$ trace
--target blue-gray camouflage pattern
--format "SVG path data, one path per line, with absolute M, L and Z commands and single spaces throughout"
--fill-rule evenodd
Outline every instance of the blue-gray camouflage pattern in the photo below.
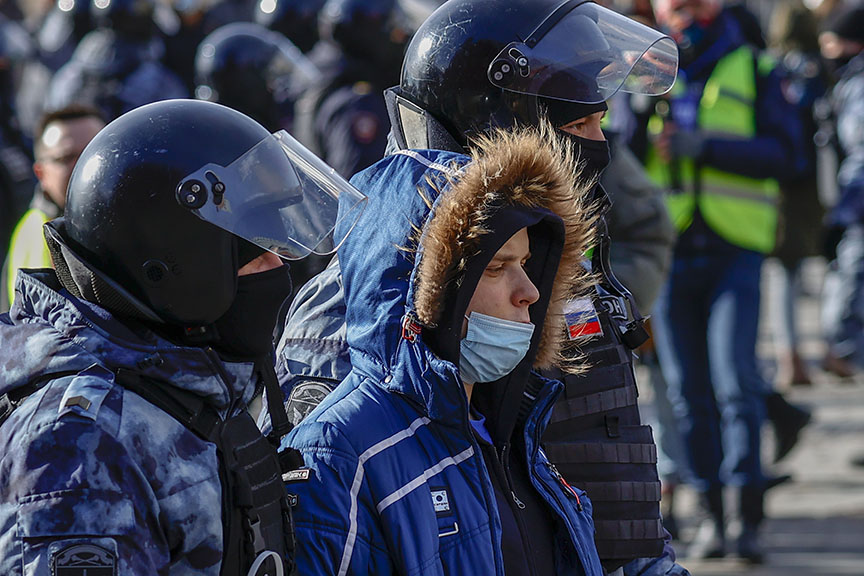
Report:
M 0 575 L 49 575 L 53 556 L 77 543 L 98 546 L 115 557 L 118 575 L 219 575 L 223 545 L 221 491 L 215 446 L 198 438 L 166 413 L 114 382 L 114 369 L 132 369 L 202 397 L 225 417 L 245 408 L 255 391 L 251 364 L 224 364 L 211 349 L 177 347 L 146 329 L 126 327 L 97 306 L 77 300 L 60 287 L 52 271 L 19 272 L 13 309 L 0 316 L 0 395 L 47 375 L 62 373 L 25 399 L 0 427 Z

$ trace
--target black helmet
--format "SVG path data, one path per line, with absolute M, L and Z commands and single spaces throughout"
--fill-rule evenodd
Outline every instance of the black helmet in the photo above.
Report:
M 429 147 L 424 133 L 412 138 L 414 127 L 436 120 L 450 136 L 464 145 L 469 134 L 484 131 L 491 125 L 536 124 L 543 107 L 547 114 L 575 119 L 597 110 L 618 89 L 640 93 L 660 94 L 670 89 L 677 72 L 677 48 L 673 40 L 652 29 L 587 0 L 450 0 L 440 7 L 418 29 L 406 51 L 400 85 L 395 98 L 404 105 L 395 107 L 390 95 L 391 116 L 406 133 L 409 147 Z
M 414 31 L 408 16 L 396 0 L 327 0 L 319 15 L 319 32 L 322 39 L 330 40 L 341 47 L 343 52 L 352 57 L 393 71 L 397 75 L 407 45 Z
M 154 20 L 155 0 L 91 0 L 90 8 L 91 16 L 97 27 L 111 29 L 120 37 L 136 40 L 146 40 L 151 38 L 156 29 Z
M 199 45 L 195 59 L 196 89 L 196 98 L 216 102 L 237 109 L 270 128 L 278 127 L 280 120 L 290 112 L 289 98 L 293 82 L 305 83 L 311 81 L 309 77 L 317 74 L 316 68 L 293 44 L 280 34 L 253 23 L 232 23 L 219 28 L 207 36 Z
M 339 194 L 362 196 L 283 132 L 272 134 L 249 117 L 219 104 L 193 100 L 167 100 L 143 106 L 127 113 L 106 126 L 84 150 L 71 175 L 65 216 L 46 225 L 46 235 L 62 282 L 74 295 L 96 302 L 115 313 L 178 326 L 208 326 L 224 314 L 235 297 L 238 269 L 266 249 L 291 259 L 313 252 L 329 252 L 336 248 L 332 236 Z
M 289 38 L 302 52 L 309 52 L 319 39 L 317 19 L 319 13 L 326 0 L 258 0 L 255 9 L 254 21 Z

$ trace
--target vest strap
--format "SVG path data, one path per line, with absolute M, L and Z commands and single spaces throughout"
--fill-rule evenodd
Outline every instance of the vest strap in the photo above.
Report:
M 596 414 L 624 407 L 636 405 L 638 395 L 636 387 L 631 385 L 624 388 L 618 388 L 604 391 L 577 398 L 569 398 L 556 402 L 550 421 L 555 423 L 592 414 Z
M 593 502 L 658 502 L 661 497 L 661 482 L 643 482 L 611 481 L 609 482 L 583 482 L 578 485 L 588 493 Z
M 659 518 L 655 520 L 622 520 L 618 521 L 604 520 L 595 521 L 595 527 L 599 541 L 606 538 L 617 540 L 623 539 L 634 540 L 663 538 L 663 531 L 662 522 Z
M 553 463 L 560 464 L 578 463 L 583 464 L 612 463 L 629 464 L 657 464 L 657 450 L 654 444 L 631 444 L 619 443 L 611 444 L 589 443 L 553 443 L 546 446 L 546 454 Z

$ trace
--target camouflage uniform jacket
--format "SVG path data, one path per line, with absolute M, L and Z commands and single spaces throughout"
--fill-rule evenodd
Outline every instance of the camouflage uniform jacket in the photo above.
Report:
M 202 397 L 225 417 L 243 409 L 254 392 L 251 364 L 224 364 L 211 349 L 180 348 L 140 327 L 133 331 L 93 304 L 77 300 L 61 288 L 51 270 L 20 273 L 13 309 L 0 316 L 0 396 L 38 379 L 46 380 L 39 390 L 24 399 L 0 428 L 0 573 L 7 575 L 49 575 L 95 573 L 134 575 L 219 574 L 223 547 L 221 489 L 215 445 L 201 440 L 168 414 L 114 382 L 114 370 L 127 367 Z

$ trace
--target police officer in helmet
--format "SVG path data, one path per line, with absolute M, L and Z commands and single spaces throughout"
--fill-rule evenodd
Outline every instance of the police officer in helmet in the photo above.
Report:
M 545 116 L 578 147 L 583 174 L 598 176 L 609 162 L 609 149 L 600 127 L 607 99 L 619 90 L 658 95 L 672 88 L 677 69 L 677 50 L 672 39 L 591 2 L 580 0 L 449 0 L 419 27 L 406 51 L 399 85 L 384 92 L 392 127 L 389 149 L 466 150 L 475 138 L 495 127 L 537 126 Z M 589 264 L 602 276 L 594 297 L 574 303 L 568 314 L 570 338 L 588 340 L 582 347 L 590 365 L 601 367 L 576 380 L 565 379 L 566 390 L 545 437 L 550 457 L 574 485 L 594 485 L 598 551 L 608 572 L 627 564 L 626 573 L 683 573 L 664 544 L 665 534 L 659 521 L 659 487 L 650 430 L 639 422 L 631 352 L 645 337 L 640 315 L 626 289 L 615 278 L 608 266 L 608 237 L 601 233 Z M 305 318 L 317 323 L 323 342 L 331 347 L 339 332 L 320 329 L 323 317 L 314 307 L 334 307 L 332 287 L 340 280 L 332 267 L 297 294 L 280 347 L 280 378 L 288 397 L 289 411 L 302 416 L 295 386 L 304 384 L 308 372 L 291 359 L 299 348 L 291 338 L 307 337 L 311 324 L 300 326 Z M 622 469 L 619 462 L 586 463 L 573 458 L 578 449 L 566 444 L 586 445 L 590 436 L 603 436 L 603 442 L 636 445 L 641 454 L 638 466 Z M 484 413 L 500 414 L 489 430 L 497 445 L 507 443 L 519 413 L 518 401 L 504 407 L 501 397 L 485 398 L 482 389 L 474 396 L 478 405 L 488 402 Z M 622 502 L 619 480 L 639 486 L 640 498 Z M 584 394 L 623 399 L 613 404 L 592 402 Z M 606 196 L 598 186 L 594 191 L 598 208 L 602 210 Z M 336 361 L 331 366 L 338 378 L 348 363 Z M 600 413 L 574 407 L 602 406 Z M 638 524 L 637 532 L 624 528 Z
M 196 98 L 222 104 L 243 112 L 270 129 L 284 129 L 290 132 L 294 103 L 300 92 L 299 86 L 307 85 L 318 77 L 319 71 L 287 38 L 258 24 L 237 21 L 220 27 L 205 37 L 198 47 L 195 58 Z
M 344 176 L 349 177 L 380 159 L 385 152 L 387 140 L 387 114 L 382 92 L 398 80 L 404 50 L 414 30 L 414 25 L 396 0 L 328 0 L 318 14 L 318 23 L 321 39 L 308 56 L 322 73 L 321 78 L 310 84 L 297 103 L 294 130 L 297 139 Z
M 571 139 L 580 152 L 582 171 L 598 177 L 609 163 L 610 151 L 600 124 L 607 108 L 606 101 L 619 90 L 640 94 L 660 94 L 670 90 L 677 73 L 677 50 L 672 39 L 590 1 L 530 0 L 509 2 L 450 0 L 422 25 L 407 49 L 400 85 L 386 93 L 395 147 L 459 150 L 493 126 L 537 125 L 544 116 Z M 681 573 L 664 549 L 665 532 L 659 518 L 659 484 L 655 457 L 585 459 L 586 445 L 607 455 L 617 451 L 601 449 L 601 444 L 625 444 L 647 455 L 656 453 L 650 428 L 641 425 L 636 400 L 636 385 L 632 364 L 632 350 L 646 339 L 641 315 L 628 291 L 615 277 L 609 264 L 609 241 L 603 220 L 589 265 L 601 278 L 593 297 L 574 300 L 567 310 L 568 337 L 578 343 L 592 369 L 577 377 L 554 370 L 548 373 L 566 384 L 544 436 L 548 455 L 571 484 L 586 488 L 594 501 L 595 539 L 604 568 L 610 572 L 626 564 L 625 573 Z M 600 213 L 609 205 L 605 193 L 598 184 L 594 192 Z M 639 498 L 624 497 L 621 485 L 638 486 Z M 596 401 L 618 397 L 614 402 Z
M 326 0 L 259 0 L 256 4 L 254 11 L 254 21 L 259 24 L 284 35 L 304 53 L 310 51 L 319 40 L 319 35 L 317 23 L 318 14 Z
M 277 309 L 292 287 L 285 260 L 335 250 L 336 199 L 358 206 L 342 217 L 358 212 L 364 198 L 282 131 L 273 134 L 245 115 L 217 104 L 191 100 L 170 100 L 137 108 L 106 126 L 83 152 L 70 180 L 66 213 L 44 228 L 56 270 L 33 270 L 19 275 L 13 309 L 0 317 L 0 453 L 2 457 L 0 573 L 19 574 L 25 565 L 35 574 L 73 573 L 82 566 L 112 574 L 288 574 L 292 555 L 290 508 L 281 483 L 281 472 L 291 467 L 287 457 L 277 458 L 274 445 L 285 431 L 285 415 L 273 412 L 274 435 L 264 439 L 245 409 L 260 387 L 274 387 L 271 335 Z

